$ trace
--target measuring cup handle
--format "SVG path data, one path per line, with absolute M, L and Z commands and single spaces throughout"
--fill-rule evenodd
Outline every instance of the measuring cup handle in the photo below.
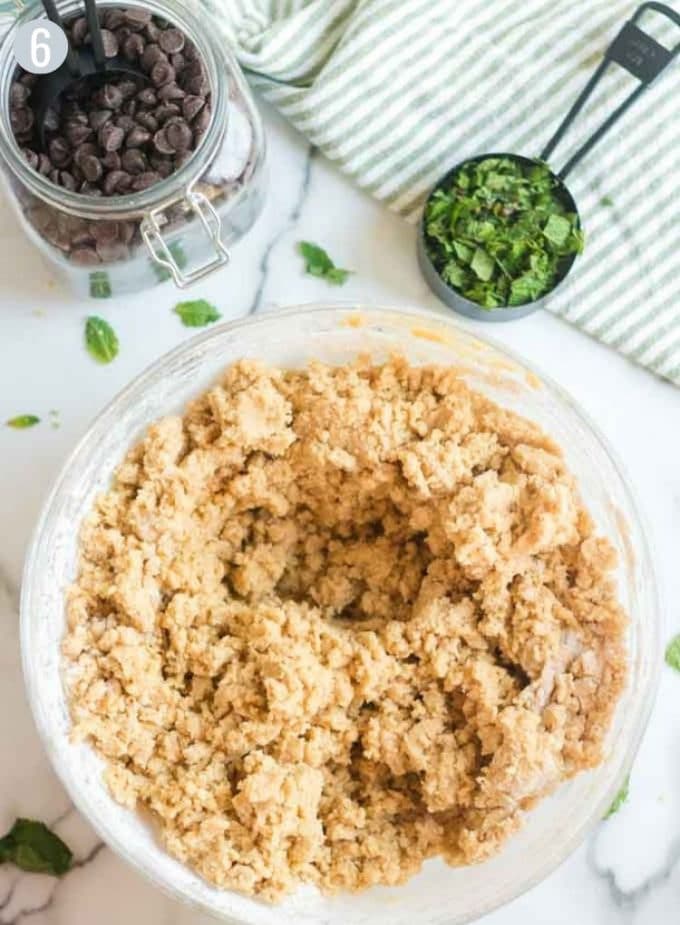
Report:
M 620 65 L 640 81 L 639 85 L 633 90 L 574 154 L 557 174 L 564 180 L 568 174 L 589 152 L 622 115 L 680 52 L 680 42 L 671 49 L 666 48 L 647 33 L 641 30 L 636 24 L 645 12 L 654 11 L 663 15 L 680 27 L 680 15 L 666 5 L 651 0 L 638 7 L 632 18 L 625 23 L 606 51 L 598 67 L 542 152 L 540 158 L 547 161 L 582 108 L 612 62 Z

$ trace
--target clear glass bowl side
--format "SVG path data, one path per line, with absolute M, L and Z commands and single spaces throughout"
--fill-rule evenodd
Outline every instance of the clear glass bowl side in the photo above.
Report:
M 600 435 L 564 392 L 502 349 L 467 334 L 437 314 L 415 311 L 318 305 L 216 327 L 167 355 L 131 384 L 100 414 L 67 462 L 43 511 L 26 564 L 22 600 L 22 647 L 27 687 L 36 721 L 53 764 L 77 806 L 113 848 L 161 888 L 228 921 L 258 925 L 296 925 L 312 923 L 367 925 L 462 925 L 512 899 L 543 878 L 569 854 L 605 812 L 631 764 L 653 702 L 661 642 L 654 576 L 646 538 L 625 476 Z M 151 421 L 180 409 L 232 362 L 245 356 L 282 366 L 299 366 L 312 359 L 341 364 L 366 351 L 379 360 L 396 350 L 413 362 L 457 365 L 473 387 L 541 424 L 563 447 L 588 509 L 620 553 L 620 596 L 630 615 L 630 678 L 608 738 L 604 765 L 571 781 L 526 816 L 525 825 L 498 856 L 482 865 L 455 870 L 434 859 L 426 863 L 421 873 L 400 888 L 376 888 L 356 896 L 323 897 L 306 887 L 277 907 L 215 889 L 163 852 L 139 816 L 114 804 L 101 781 L 102 763 L 89 746 L 70 744 L 59 647 L 64 630 L 64 592 L 76 573 L 77 530 L 95 495 L 105 489 L 118 462 Z

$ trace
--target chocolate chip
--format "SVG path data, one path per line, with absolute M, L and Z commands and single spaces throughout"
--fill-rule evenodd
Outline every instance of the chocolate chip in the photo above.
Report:
M 134 119 L 130 115 L 122 114 L 115 119 L 115 124 L 125 132 L 130 131 L 136 124 Z
M 131 174 L 135 175 L 143 173 L 147 167 L 147 161 L 145 155 L 137 148 L 130 148 L 123 152 L 121 159 L 121 165 L 123 169 Z
M 124 19 L 128 26 L 134 31 L 140 31 L 146 27 L 151 20 L 152 16 L 150 11 L 134 7 L 124 11 Z
M 164 130 L 168 144 L 174 152 L 180 152 L 188 150 L 191 146 L 193 138 L 191 129 L 185 121 L 174 118 L 166 123 Z
M 175 153 L 175 148 L 169 141 L 166 135 L 166 129 L 161 127 L 154 135 L 154 146 L 159 153 L 171 155 Z
M 182 103 L 182 114 L 187 121 L 191 122 L 203 108 L 205 104 L 205 100 L 203 97 L 194 95 L 186 95 Z
M 59 181 L 62 186 L 66 189 L 73 192 L 76 190 L 76 182 L 74 176 L 69 171 L 61 170 L 60 173 Z
M 179 106 L 175 103 L 163 103 L 154 110 L 154 115 L 160 124 L 164 124 L 167 120 L 180 114 L 181 110 Z
M 89 121 L 91 126 L 94 131 L 98 131 L 111 119 L 113 114 L 111 110 L 104 109 L 93 110 L 89 115 Z
M 87 142 L 77 147 L 78 148 L 74 151 L 73 160 L 76 165 L 80 166 L 82 159 L 89 156 L 96 156 L 98 152 L 98 147 L 94 143 Z
M 38 170 L 40 174 L 47 176 L 52 168 L 52 164 L 49 157 L 45 153 L 39 154 L 39 159 Z
M 107 152 L 112 151 L 116 151 L 122 146 L 125 139 L 125 134 L 124 130 L 108 121 L 100 130 L 98 134 L 98 140 L 101 147 Z
M 123 56 L 130 61 L 135 61 L 141 56 L 145 49 L 144 41 L 142 37 L 139 33 L 133 33 L 127 37 L 122 47 Z
M 127 39 L 134 32 L 127 25 L 123 25 L 115 28 L 115 33 L 119 43 L 119 47 L 122 47 Z
M 160 87 L 166 84 L 174 82 L 176 76 L 174 68 L 167 62 L 162 61 L 158 61 L 151 70 L 150 76 L 152 82 L 156 87 Z
M 187 95 L 176 83 L 172 82 L 160 87 L 158 94 L 158 99 L 164 102 L 182 99 Z
M 166 178 L 170 176 L 174 171 L 174 162 L 172 159 L 168 159 L 156 165 L 156 169 L 161 176 L 161 177 Z
M 60 136 L 56 136 L 49 142 L 48 147 L 49 156 L 54 165 L 58 167 L 63 167 L 70 163 L 72 158 L 71 148 L 66 139 Z
M 133 222 L 119 222 L 119 237 L 122 242 L 129 245 L 135 236 L 136 226 Z
M 158 121 L 152 113 L 145 111 L 141 112 L 138 112 L 136 116 L 136 120 L 138 124 L 153 134 L 158 129 L 159 125 Z
M 150 72 L 155 65 L 160 62 L 166 63 L 169 60 L 158 44 L 149 44 L 144 50 L 141 56 L 140 62 L 142 67 L 146 72 Z
M 161 178 L 160 174 L 155 171 L 146 171 L 134 179 L 132 183 L 132 190 L 137 191 L 142 191 L 156 184 Z
M 144 31 L 146 35 L 150 42 L 157 42 L 159 37 L 162 30 L 155 23 L 152 18 L 145 27 Z
M 32 110 L 24 106 L 10 108 L 10 121 L 12 129 L 15 134 L 22 134 L 30 132 L 33 126 L 35 117 Z
M 113 170 L 106 174 L 103 184 L 103 190 L 106 195 L 112 195 L 124 193 L 128 191 L 130 187 L 132 178 L 125 172 L 121 170 Z
M 100 263 L 100 259 L 95 249 L 90 247 L 80 247 L 71 251 L 70 257 L 73 262 L 86 266 L 98 264 Z
M 39 155 L 34 151 L 29 148 L 23 148 L 22 151 L 23 154 L 30 167 L 37 171 L 39 162 Z
M 117 84 L 118 88 L 126 101 L 135 96 L 138 91 L 138 82 L 132 79 L 122 79 Z
M 90 183 L 96 183 L 101 177 L 104 171 L 101 161 L 96 157 L 92 155 L 88 155 L 79 160 L 78 165 L 85 179 Z
M 112 58 L 118 54 L 119 48 L 119 44 L 117 36 L 113 32 L 105 28 L 100 30 L 105 57 Z
M 151 107 L 157 105 L 157 98 L 156 91 L 150 87 L 146 87 L 137 93 L 136 98 L 141 105 Z
M 198 114 L 193 123 L 193 127 L 195 131 L 204 132 L 208 127 L 211 120 L 211 110 L 209 105 L 205 105 Z
M 15 82 L 11 85 L 9 101 L 11 107 L 19 107 L 24 105 L 27 101 L 30 95 L 30 89 L 19 82 Z
M 92 224 L 92 236 L 97 244 L 104 244 L 114 242 L 119 240 L 120 231 L 118 222 L 113 221 L 99 221 Z
M 175 68 L 176 72 L 180 72 L 184 69 L 185 65 L 185 60 L 184 56 L 180 53 L 175 53 L 170 56 L 170 61 L 171 65 Z
M 190 77 L 185 86 L 186 91 L 189 93 L 200 96 L 206 96 L 210 90 L 210 85 L 206 75 L 202 71 Z
M 119 9 L 111 9 L 104 12 L 103 22 L 106 28 L 113 31 L 117 29 L 125 23 L 126 19 L 124 12 Z
M 169 28 L 160 33 L 158 41 L 161 49 L 168 55 L 181 52 L 185 44 L 185 36 L 181 31 L 175 28 Z
M 79 122 L 74 122 L 68 123 L 65 127 L 65 134 L 67 139 L 71 146 L 75 147 L 85 142 L 92 134 L 92 128 L 88 125 L 86 120 L 86 125 Z
M 120 170 L 121 168 L 121 155 L 116 151 L 112 151 L 106 153 L 101 159 L 102 165 L 107 171 Z
M 88 32 L 88 26 L 86 17 L 82 16 L 74 20 L 71 25 L 70 34 L 71 41 L 75 46 L 79 46 L 83 44 L 85 37 Z
M 105 108 L 114 110 L 120 108 L 124 100 L 123 94 L 117 85 L 111 84 L 105 84 L 98 93 L 97 97 L 97 101 Z
M 109 263 L 127 259 L 129 256 L 129 251 L 127 245 L 120 241 L 101 243 L 97 242 L 96 247 L 96 251 L 102 262 Z
M 193 150 L 189 150 L 182 152 L 178 152 L 174 158 L 175 168 L 177 170 L 187 162 L 193 155 Z
M 150 132 L 140 126 L 135 126 L 129 132 L 125 140 L 126 147 L 131 148 L 140 147 L 148 142 L 151 138 Z

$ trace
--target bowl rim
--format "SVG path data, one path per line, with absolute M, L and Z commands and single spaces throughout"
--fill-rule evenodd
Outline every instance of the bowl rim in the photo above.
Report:
M 369 322 L 384 321 L 428 322 L 448 328 L 465 341 L 476 342 L 489 347 L 524 373 L 533 375 L 576 415 L 601 446 L 618 477 L 634 520 L 633 525 L 640 542 L 638 557 L 642 569 L 652 579 L 648 588 L 650 609 L 646 623 L 649 653 L 644 694 L 635 704 L 637 712 L 617 775 L 613 777 L 598 803 L 567 840 L 546 854 L 530 875 L 516 885 L 506 886 L 458 923 L 471 922 L 507 904 L 527 892 L 556 870 L 573 852 L 602 819 L 630 771 L 649 720 L 660 681 L 660 672 L 652 670 L 662 660 L 663 644 L 658 578 L 655 570 L 647 523 L 623 464 L 598 426 L 569 393 L 541 369 L 494 339 L 470 330 L 458 320 L 441 312 L 409 306 L 391 306 L 380 303 L 329 300 L 303 303 L 214 325 L 163 354 L 133 378 L 91 421 L 62 465 L 44 502 L 28 546 L 23 570 L 20 603 L 20 637 L 22 668 L 27 697 L 38 733 L 53 769 L 79 813 L 89 822 L 103 842 L 136 871 L 170 897 L 237 925 L 237 920 L 183 891 L 158 872 L 153 864 L 132 853 L 116 832 L 93 813 L 71 778 L 67 757 L 71 744 L 58 744 L 50 726 L 44 722 L 35 678 L 36 669 L 30 655 L 33 615 L 34 574 L 37 568 L 43 533 L 67 476 L 96 438 L 97 433 L 117 411 L 118 407 L 160 375 L 168 364 L 226 334 L 268 325 L 286 318 L 303 317 L 324 312 L 337 315 L 338 323 L 345 317 L 360 316 Z M 257 903 L 256 897 L 241 897 Z M 225 889 L 226 894 L 242 895 Z

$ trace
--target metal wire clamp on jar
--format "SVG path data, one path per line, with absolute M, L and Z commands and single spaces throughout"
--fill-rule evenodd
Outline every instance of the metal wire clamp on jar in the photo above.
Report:
M 42 7 L 35 1 L 21 14 L 0 45 L 0 161 L 5 189 L 27 236 L 77 293 L 100 297 L 142 290 L 170 278 L 181 289 L 230 262 L 229 247 L 242 238 L 256 220 L 263 203 L 265 179 L 265 144 L 261 120 L 241 71 L 214 22 L 200 4 L 169 0 L 104 0 L 98 4 L 101 10 L 140 8 L 173 24 L 195 45 L 203 63 L 211 91 L 212 116 L 202 137 L 189 159 L 171 175 L 143 191 L 104 198 L 68 191 L 31 167 L 14 137 L 10 121 L 9 90 L 16 67 L 13 51 L 14 34 L 19 25 L 42 16 Z M 58 9 L 65 21 L 81 13 L 80 0 L 59 0 Z M 92 247 L 75 252 L 74 240 L 88 240 Z M 98 246 L 100 241 L 116 241 L 116 248 Z

